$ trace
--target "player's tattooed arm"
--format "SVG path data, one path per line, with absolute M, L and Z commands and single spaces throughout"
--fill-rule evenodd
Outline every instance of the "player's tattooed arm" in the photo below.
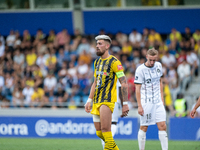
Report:
M 121 93 L 122 99 L 120 100 L 125 101 L 129 100 L 128 99 L 128 86 L 126 76 L 123 76 L 119 78 L 119 82 L 121 83 Z

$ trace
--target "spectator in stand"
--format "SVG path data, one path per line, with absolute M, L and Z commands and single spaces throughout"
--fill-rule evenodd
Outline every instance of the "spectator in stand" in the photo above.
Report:
M 14 53 L 14 58 L 13 56 L 14 64 L 17 65 L 18 65 L 22 68 L 26 67 L 24 65 L 25 58 L 24 54 L 20 52 L 20 49 L 16 49 Z
M 64 62 L 63 61 L 61 69 L 58 71 L 58 79 L 64 78 L 67 74 L 67 64 L 68 63 Z
M 156 32 L 155 29 L 150 29 L 150 33 L 148 37 L 149 44 L 150 46 L 154 46 L 155 42 L 158 42 L 159 46 L 161 44 L 162 40 L 162 39 L 159 33 Z
M 2 95 L 2 93 L 5 82 L 3 71 L 4 70 L 0 69 L 0 95 Z
M 184 98 L 184 95 L 181 93 L 180 92 L 177 96 L 177 98 L 175 102 L 174 103 L 175 110 L 176 112 L 175 116 L 180 118 L 185 117 L 187 117 L 188 113 L 188 106 L 187 102 Z
M 122 46 L 127 42 L 128 42 L 128 36 L 120 31 L 116 34 L 116 39 L 118 43 Z
M 149 35 L 149 29 L 148 28 L 144 28 L 143 31 L 141 43 L 141 47 L 147 47 L 145 48 L 149 47 L 148 39 Z
M 26 56 L 26 62 L 28 66 L 31 66 L 35 64 L 37 59 L 36 50 L 35 48 L 32 48 L 29 53 L 29 50 L 28 53 Z
M 34 79 L 35 84 L 34 85 L 38 87 L 42 87 L 43 85 L 43 75 L 41 70 L 39 66 L 38 65 L 34 65 L 32 68 L 32 75 L 34 78 Z
M 168 110 L 171 116 L 174 116 L 174 112 L 175 114 L 173 106 L 173 101 L 171 95 L 170 89 L 168 83 L 165 81 L 163 81 L 163 87 L 164 89 L 163 90 L 165 106 L 167 108 L 167 112 Z
M 48 71 L 51 70 L 57 71 L 55 70 L 57 70 L 56 66 L 57 62 L 57 59 L 55 54 L 55 50 L 54 50 L 50 51 L 49 55 L 50 54 L 48 58 L 46 60 L 45 65 Z
M 135 83 L 134 85 L 135 75 L 133 71 L 131 72 L 130 72 L 125 76 L 127 76 L 128 90 L 128 98 L 129 102 L 128 100 L 129 106 L 129 108 L 136 108 L 137 104 L 135 94 Z
M 191 66 L 191 70 L 192 74 L 191 75 L 199 76 L 198 75 L 199 61 L 198 56 L 191 50 L 189 50 L 186 55 L 186 59 L 190 66 Z
M 198 57 L 199 59 L 200 57 L 200 40 L 198 40 L 194 47 L 194 50 Z
M 131 43 L 133 47 L 133 48 L 137 48 L 140 47 L 140 43 L 142 40 L 142 35 L 135 29 L 133 29 L 131 33 L 129 35 L 129 40 Z
M 37 45 L 39 41 L 41 41 L 45 40 L 46 35 L 43 33 L 42 29 L 38 29 L 36 33 L 34 43 L 33 41 L 33 46 L 36 46 Z
M 70 36 L 67 29 L 64 29 L 56 35 L 56 39 L 55 44 L 56 42 L 56 47 L 64 47 L 65 44 L 69 44 L 70 42 L 71 37 Z
M 53 95 L 57 82 L 57 80 L 55 76 L 54 77 L 54 72 L 53 71 L 49 71 L 48 76 L 47 74 L 47 78 L 46 76 L 43 82 L 44 90 L 46 95 L 51 95 L 52 94 Z
M 193 33 L 193 37 L 195 41 L 196 42 L 200 40 L 200 30 L 198 29 Z
M 173 29 L 172 27 L 171 32 L 169 36 L 171 43 L 177 43 L 181 42 L 182 38 L 181 33 L 174 28 Z
M 69 58 L 68 57 L 65 53 L 64 48 L 59 48 L 59 50 L 57 56 L 56 54 L 57 64 L 59 68 L 61 67 L 63 62 L 66 61 L 68 61 Z
M 89 54 L 90 45 L 86 37 L 83 37 L 80 44 L 79 45 L 77 49 L 77 54 L 78 56 L 84 52 L 82 51 L 87 51 L 85 52 Z
M 178 57 L 177 58 L 177 66 L 183 62 L 183 60 L 186 60 L 186 52 L 183 50 L 182 49 L 179 53 Z
M 86 64 L 90 66 L 92 61 L 92 59 L 91 55 L 84 50 L 83 51 L 80 55 L 79 54 L 78 61 L 83 61 L 85 65 Z
M 31 41 L 31 36 L 28 30 L 24 30 L 23 32 L 23 36 L 22 41 L 24 42 Z
M 12 52 L 13 48 L 16 38 L 14 30 L 10 30 L 10 34 L 8 35 L 6 39 L 6 43 L 10 50 L 11 50 Z
M 55 97 L 53 101 L 55 103 L 57 103 L 55 107 L 54 105 L 54 108 L 57 106 L 60 108 L 64 107 L 64 105 L 65 107 L 64 102 L 67 102 L 69 97 L 68 93 L 66 92 L 65 91 L 60 84 L 58 84 L 57 89 L 58 90 L 54 93 L 54 97 Z
M 1 32 L 0 35 L 0 40 L 2 43 L 2 45 L 5 45 L 5 41 L 4 36 L 1 35 Z
M 19 48 L 20 48 L 21 43 L 21 39 L 19 31 L 15 31 L 15 39 L 13 47 L 14 49 Z
M 24 107 L 24 98 L 22 92 L 22 91 L 17 85 L 16 87 L 15 85 L 14 90 L 12 94 L 12 102 L 14 107 Z
M 111 49 L 110 47 L 110 52 L 111 54 L 116 53 L 121 53 L 121 48 L 118 42 L 114 39 L 112 41 Z
M 44 90 L 43 89 L 36 86 L 34 86 L 34 91 L 32 95 L 31 96 L 31 101 L 30 106 L 33 107 L 43 107 L 45 103 L 44 102 L 44 97 L 43 99 L 45 92 L 44 94 Z
M 34 89 L 28 84 L 30 83 L 26 83 L 26 85 L 24 89 L 23 88 L 22 93 L 24 97 L 24 105 L 26 106 L 30 106 L 31 101 L 31 97 L 34 92 Z
M 171 66 L 175 66 L 176 62 L 176 60 L 175 56 L 169 53 L 169 51 L 166 51 L 164 55 L 161 60 L 161 61 L 167 68 L 167 72 L 169 70 Z
M 159 59 L 163 59 L 162 58 L 164 55 L 168 50 L 168 46 L 162 41 L 161 41 L 158 49 L 159 51 Z
M 178 75 L 179 79 L 180 89 L 181 87 L 181 93 L 184 93 L 186 89 L 186 87 L 189 83 L 191 79 L 191 72 L 190 65 L 185 61 L 187 60 L 183 60 L 183 61 L 182 63 L 178 65 L 177 70 Z
M 47 43 L 54 43 L 54 42 L 56 38 L 55 31 L 54 30 L 50 30 L 49 33 L 47 40 Z
M 2 41 L 0 41 L 0 60 L 3 60 L 5 53 L 5 45 L 2 44 Z
M 194 46 L 194 42 L 195 44 L 194 37 L 193 39 L 191 31 L 189 27 L 186 27 L 185 30 L 185 32 L 182 37 L 183 37 L 183 41 L 189 41 L 191 44 L 193 48 Z
M 128 60 L 132 60 L 133 59 L 131 54 L 132 54 L 133 49 L 131 43 L 128 41 L 126 42 L 122 45 L 121 53 L 124 55 L 127 55 L 128 56 Z

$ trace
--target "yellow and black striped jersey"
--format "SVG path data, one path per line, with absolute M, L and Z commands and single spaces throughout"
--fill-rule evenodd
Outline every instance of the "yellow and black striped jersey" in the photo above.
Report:
M 117 80 L 117 76 L 118 74 L 118 78 L 120 73 L 124 74 L 123 72 L 123 68 L 120 61 L 115 57 L 111 55 L 108 58 L 104 59 L 99 58 L 95 60 L 94 65 L 95 70 L 94 75 L 94 76 L 96 79 L 96 84 L 95 91 L 94 95 L 93 100 L 94 103 L 111 102 L 116 102 L 117 100 L 116 86 Z

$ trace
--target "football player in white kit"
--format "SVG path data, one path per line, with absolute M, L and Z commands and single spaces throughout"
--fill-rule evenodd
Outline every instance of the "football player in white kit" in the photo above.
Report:
M 153 48 L 147 51 L 147 56 L 146 54 L 147 61 L 136 69 L 135 77 L 135 81 L 134 81 L 136 88 L 136 97 L 138 104 L 138 113 L 140 116 L 140 128 L 138 134 L 138 138 L 139 150 L 145 150 L 146 134 L 149 125 L 152 125 L 157 124 L 157 126 L 159 130 L 158 134 L 161 144 L 162 150 L 168 150 L 168 139 L 166 129 L 166 112 L 164 106 L 163 87 L 161 78 L 163 74 L 162 73 L 162 67 L 161 63 L 156 61 L 158 56 L 158 51 Z
M 121 87 L 121 85 L 118 79 L 117 81 L 117 87 L 116 85 L 117 91 L 117 102 L 115 104 L 114 110 L 112 114 L 112 120 L 111 129 L 112 135 L 114 138 L 117 129 L 117 125 L 119 116 L 119 109 L 122 105 L 123 100 L 122 102 Z M 105 143 L 101 138 L 101 140 L 103 148 L 104 150 Z

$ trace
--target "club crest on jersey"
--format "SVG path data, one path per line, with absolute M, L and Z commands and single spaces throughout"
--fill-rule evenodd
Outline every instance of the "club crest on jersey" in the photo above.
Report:
M 157 72 L 160 73 L 160 69 L 157 69 Z
M 123 70 L 123 66 L 121 65 L 117 65 L 118 70 Z
M 151 79 L 147 79 L 146 82 L 147 83 L 151 83 Z
M 106 70 L 108 69 L 108 65 L 106 63 L 103 69 Z

